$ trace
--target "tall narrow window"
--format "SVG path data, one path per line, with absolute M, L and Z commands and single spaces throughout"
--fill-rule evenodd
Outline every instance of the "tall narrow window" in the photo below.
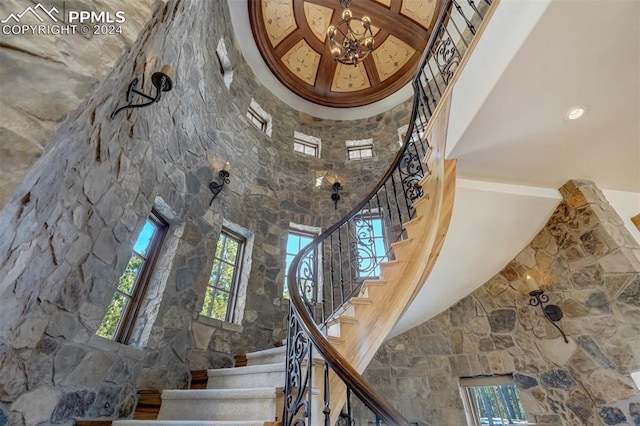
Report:
M 489 425 L 498 426 L 526 423 L 526 415 L 519 398 L 518 393 L 511 376 L 491 376 L 489 377 L 461 378 L 460 384 L 467 417 L 470 425 L 476 426 Z
M 351 243 L 351 254 L 354 260 L 354 279 L 376 278 L 380 276 L 380 263 L 387 259 L 385 240 L 383 219 L 379 212 L 375 211 L 365 212 L 355 217 L 352 222 L 353 236 Z
M 99 328 L 96 333 L 97 335 L 123 343 L 128 343 L 141 304 L 161 247 L 168 225 L 154 210 L 145 223 L 133 247 L 133 252 L 124 272 L 120 278 L 116 291 Z
M 296 231 L 290 230 L 288 236 L 287 241 L 284 284 L 283 291 L 283 297 L 289 299 L 288 279 L 289 269 L 293 259 L 300 251 L 304 247 L 312 241 L 314 237 L 313 235 L 305 234 Z
M 299 253 L 301 249 L 307 245 L 320 234 L 320 229 L 313 227 L 291 223 L 287 240 L 285 260 L 285 273 L 283 289 L 283 297 L 289 299 L 288 279 L 288 275 L 291 271 L 289 270 L 294 257 Z M 307 263 L 312 268 L 308 268 L 309 272 L 314 277 L 309 277 L 315 281 L 306 286 L 302 282 L 302 287 L 309 290 L 306 296 L 308 300 L 314 300 L 322 285 L 322 278 L 318 270 L 317 265 L 321 262 L 320 255 L 320 251 L 317 246 L 303 261 Z
M 216 55 L 220 66 L 220 70 L 223 76 L 224 82 L 228 90 L 233 80 L 233 71 L 232 66 L 226 47 L 224 40 L 221 38 L 218 43 L 216 51 Z
M 241 269 L 245 239 L 241 236 L 230 231 L 229 229 L 223 228 L 218 240 L 212 270 L 207 287 L 201 315 L 206 316 L 220 320 L 230 322 L 235 321 L 233 316 L 237 295 L 238 285 Z

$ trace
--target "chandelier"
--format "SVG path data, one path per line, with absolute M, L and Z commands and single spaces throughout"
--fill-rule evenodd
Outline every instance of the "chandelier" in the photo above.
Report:
M 327 32 L 327 36 L 331 47 L 330 50 L 334 60 L 343 64 L 357 66 L 367 55 L 373 51 L 373 47 L 374 41 L 371 29 L 371 21 L 369 17 L 365 16 L 361 18 L 354 18 L 351 11 L 348 9 L 351 5 L 351 0 L 341 0 L 341 5 L 344 9 L 341 20 L 337 23 L 328 27 Z

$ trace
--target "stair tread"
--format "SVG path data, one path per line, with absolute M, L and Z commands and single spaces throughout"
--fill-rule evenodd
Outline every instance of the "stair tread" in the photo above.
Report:
M 391 260 L 380 262 L 380 264 L 379 264 L 381 268 L 386 267 L 391 267 L 397 265 L 398 265 L 401 263 L 400 261 L 396 259 L 397 260 Z
M 239 367 L 229 368 L 215 369 L 211 369 L 207 370 L 208 377 L 231 376 L 236 375 L 253 374 L 258 373 L 281 372 L 285 371 L 285 363 L 272 363 L 270 364 L 262 364 Z
M 267 387 L 263 388 L 253 388 L 231 389 L 194 389 L 164 390 L 162 393 L 162 399 L 219 399 L 234 398 L 243 399 L 266 398 L 275 398 L 277 391 L 277 387 Z
M 162 426 L 166 425 L 169 426 L 176 425 L 211 426 L 227 425 L 234 426 L 250 426 L 257 425 L 262 426 L 265 424 L 265 420 L 251 420 L 229 421 L 198 420 L 115 420 L 111 423 L 115 426 L 120 425 L 149 425 Z
M 424 194 L 424 195 L 412 202 L 412 206 L 417 209 L 419 206 L 425 203 L 430 200 L 430 197 L 427 195 L 429 194 Z
M 346 341 L 345 340 L 339 337 L 335 336 L 327 336 L 327 340 L 331 343 L 335 345 L 336 344 L 342 344 Z

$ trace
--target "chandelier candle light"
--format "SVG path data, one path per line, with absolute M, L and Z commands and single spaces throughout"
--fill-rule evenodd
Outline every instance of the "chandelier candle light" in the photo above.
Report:
M 365 16 L 361 18 L 353 17 L 352 12 L 348 9 L 351 5 L 351 0 L 341 0 L 341 5 L 344 9 L 341 20 L 334 25 L 329 26 L 327 30 L 328 41 L 331 47 L 330 50 L 334 60 L 343 64 L 356 66 L 360 62 L 373 51 L 374 40 L 371 28 L 371 21 L 369 17 Z

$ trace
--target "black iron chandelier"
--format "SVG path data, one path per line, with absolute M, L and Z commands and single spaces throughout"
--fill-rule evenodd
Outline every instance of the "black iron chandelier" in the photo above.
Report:
M 343 64 L 356 66 L 360 62 L 374 50 L 374 41 L 371 26 L 371 21 L 369 17 L 365 16 L 361 18 L 353 17 L 352 12 L 348 9 L 351 5 L 351 0 L 341 0 L 340 2 L 344 10 L 342 14 L 342 19 L 334 25 L 329 26 L 327 30 L 328 41 L 330 44 L 330 50 L 334 60 Z

